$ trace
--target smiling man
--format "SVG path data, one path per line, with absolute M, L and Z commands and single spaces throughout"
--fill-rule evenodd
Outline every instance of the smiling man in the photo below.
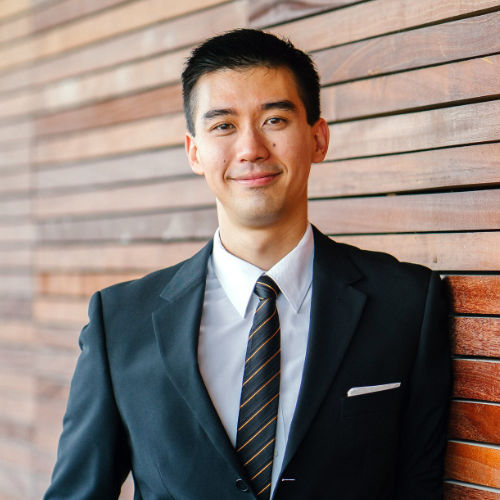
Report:
M 335 243 L 308 223 L 307 184 L 311 163 L 323 161 L 329 145 L 328 125 L 320 116 L 318 75 L 310 58 L 288 42 L 257 30 L 236 30 L 208 40 L 194 50 L 182 75 L 187 129 L 185 150 L 194 173 L 204 176 L 216 199 L 219 227 L 211 242 L 192 258 L 132 282 L 116 285 L 95 294 L 89 309 L 90 320 L 79 338 L 82 351 L 74 376 L 53 478 L 45 500 L 116 500 L 126 474 L 132 470 L 136 500 L 182 499 L 187 500 L 279 499 L 284 500 L 436 500 L 441 498 L 450 374 L 445 304 L 439 277 L 424 267 L 400 262 L 390 256 Z

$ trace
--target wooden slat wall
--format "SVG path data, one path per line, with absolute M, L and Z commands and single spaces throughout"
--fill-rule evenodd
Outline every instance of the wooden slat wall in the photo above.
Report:
M 87 317 L 88 297 L 99 288 L 175 263 L 199 249 L 217 227 L 213 198 L 201 179 L 191 175 L 182 147 L 184 125 L 179 77 L 184 59 L 195 44 L 212 34 L 243 26 L 262 27 L 287 36 L 312 54 L 322 74 L 323 112 L 331 127 L 332 143 L 325 163 L 313 167 L 310 185 L 310 215 L 313 222 L 337 240 L 392 253 L 402 259 L 422 263 L 441 272 L 449 287 L 455 376 L 446 471 L 446 499 L 500 499 L 500 126 L 500 0 L 318 0 L 183 0 L 0 0 L 0 381 L 0 500 L 39 499 L 48 482 L 77 351 L 77 336 Z M 122 498 L 131 499 L 130 481 L 124 486 Z

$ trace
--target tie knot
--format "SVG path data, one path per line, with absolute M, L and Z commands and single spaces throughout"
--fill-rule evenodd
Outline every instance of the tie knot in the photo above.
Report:
M 257 281 L 255 287 L 255 292 L 260 299 L 268 299 L 275 300 L 279 294 L 280 290 L 278 286 L 273 279 L 266 275 L 262 275 Z

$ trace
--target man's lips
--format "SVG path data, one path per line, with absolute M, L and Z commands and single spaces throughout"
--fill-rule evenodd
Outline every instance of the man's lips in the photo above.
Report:
M 265 185 L 271 182 L 280 175 L 280 172 L 252 172 L 250 173 L 244 174 L 235 177 L 231 177 L 231 180 L 243 185 L 260 186 Z

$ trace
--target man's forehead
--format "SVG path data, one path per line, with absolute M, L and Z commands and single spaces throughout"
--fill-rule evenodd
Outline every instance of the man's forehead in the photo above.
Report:
M 196 107 L 209 108 L 214 107 L 219 108 L 234 107 L 245 101 L 251 101 L 255 106 L 264 108 L 266 103 L 285 101 L 294 102 L 296 107 L 300 105 L 297 86 L 292 72 L 287 67 L 279 67 L 254 66 L 246 68 L 223 69 L 204 74 L 200 78 L 195 86 L 193 96 Z M 205 110 L 198 109 L 204 113 Z

